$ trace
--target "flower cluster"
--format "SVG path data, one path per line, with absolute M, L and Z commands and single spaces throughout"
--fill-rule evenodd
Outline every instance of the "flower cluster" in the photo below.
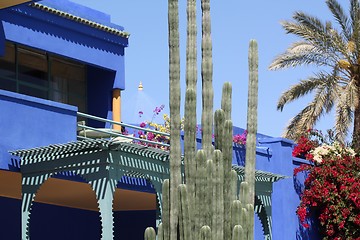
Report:
M 233 136 L 233 141 L 235 144 L 246 145 L 247 133 L 246 129 L 242 134 L 237 134 Z
M 163 115 L 164 124 L 160 124 L 156 123 L 153 122 L 155 117 L 160 114 L 160 112 L 164 109 L 165 105 L 160 105 L 162 106 L 156 107 L 153 111 L 153 116 L 151 120 L 152 121 L 145 121 L 141 122 L 139 126 L 145 130 L 140 130 L 137 134 L 139 138 L 155 142 L 170 144 L 170 137 L 159 134 L 156 134 L 152 132 L 148 131 L 149 130 L 154 130 L 165 133 L 170 133 L 170 119 L 168 115 L 166 114 Z M 165 150 L 169 150 L 169 147 L 164 146 L 154 143 L 147 143 L 139 140 L 138 144 L 144 145 Z M 139 111 L 139 117 L 141 117 L 143 113 L 142 111 Z
M 305 158 L 303 159 L 308 159 L 312 158 L 310 151 L 314 149 L 318 146 L 319 146 L 322 141 L 322 140 L 321 136 L 319 139 L 319 132 L 311 129 L 307 131 L 306 135 L 301 136 L 298 140 L 297 144 L 294 148 L 292 154 L 294 157 Z
M 353 149 L 344 146 L 335 142 L 331 144 L 323 144 L 307 151 L 309 164 L 303 164 L 294 170 L 294 176 L 305 170 L 308 174 L 304 183 L 305 189 L 301 196 L 301 201 L 296 213 L 304 227 L 309 227 L 307 220 L 312 213 L 316 213 L 320 224 L 319 229 L 323 239 L 335 239 L 339 240 L 346 239 L 351 239 L 360 240 L 360 158 L 356 157 Z
M 161 132 L 170 133 L 170 117 L 167 113 L 163 115 L 163 119 L 164 123 L 162 124 L 155 123 L 154 120 L 163 110 L 165 106 L 161 105 L 162 106 L 156 107 L 153 111 L 153 115 L 151 121 L 142 121 L 139 126 L 144 129 L 137 132 L 136 134 L 139 138 L 149 140 L 155 142 L 159 142 L 169 144 L 170 142 L 169 137 L 147 131 L 147 129 L 155 130 Z M 237 134 L 233 136 L 233 144 L 243 145 L 242 146 L 246 145 L 247 132 L 246 130 L 241 134 Z M 140 141 L 138 143 L 143 145 L 150 146 L 163 149 L 165 150 L 169 150 L 169 147 L 164 147 L 159 145 L 146 143 Z M 201 133 L 202 130 L 197 124 L 196 129 L 196 133 Z M 184 129 L 184 117 L 181 120 L 181 129 Z M 143 117 L 143 111 L 139 111 L 139 118 Z
M 325 144 L 321 145 L 310 151 L 310 155 L 309 156 L 310 160 L 312 160 L 317 163 L 322 163 L 324 158 L 333 156 L 338 157 L 345 156 L 349 156 L 353 157 L 356 155 L 355 151 L 351 148 L 343 146 L 337 142 L 335 142 L 331 145 Z

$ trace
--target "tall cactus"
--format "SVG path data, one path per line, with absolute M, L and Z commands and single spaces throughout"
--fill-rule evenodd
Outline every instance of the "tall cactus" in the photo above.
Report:
M 202 144 L 208 158 L 211 153 L 212 151 L 212 138 L 213 116 L 213 95 L 212 76 L 213 72 L 212 55 L 211 25 L 210 14 L 210 0 L 201 0 L 202 18 L 202 60 L 201 64 L 202 86 L 202 118 L 201 122 L 202 130 Z
M 197 36 L 196 13 L 196 0 L 187 0 L 187 37 L 186 60 L 186 86 L 185 105 L 184 138 L 184 152 L 185 174 L 185 178 L 188 189 L 188 197 L 190 202 L 195 202 L 195 177 L 196 163 L 195 159 L 196 151 L 196 104 L 197 98 L 196 94 L 197 84 Z M 190 218 L 192 229 L 190 230 L 194 232 L 195 220 L 194 216 L 196 207 L 194 204 L 189 206 L 190 208 Z
M 163 205 L 162 222 L 158 229 L 158 240 L 196 240 L 200 239 L 217 240 L 244 240 L 253 239 L 253 221 L 254 203 L 248 200 L 254 197 L 250 196 L 254 182 L 254 175 L 246 173 L 248 182 L 241 183 L 239 201 L 237 186 L 237 173 L 231 169 L 232 163 L 232 142 L 231 95 L 232 89 L 230 83 L 225 83 L 223 88 L 221 109 L 213 113 L 212 62 L 212 55 L 210 17 L 210 0 L 201 0 L 202 12 L 202 101 L 202 149 L 196 151 L 196 85 L 197 80 L 196 39 L 196 0 L 188 0 L 187 10 L 188 16 L 186 81 L 184 150 L 185 178 L 181 180 L 180 135 L 180 94 L 179 63 L 178 4 L 177 0 L 169 0 L 169 26 L 170 100 L 171 128 L 170 169 L 170 185 L 168 180 L 164 180 L 163 191 Z M 249 92 L 249 106 L 248 115 L 248 121 L 256 121 L 256 112 L 253 108 L 257 86 L 255 74 L 257 63 L 253 58 L 257 56 L 251 41 L 249 59 L 250 65 Z M 256 124 L 248 124 L 248 135 L 251 146 L 249 152 L 255 149 Z M 255 156 L 247 154 L 247 163 L 253 170 Z M 153 239 L 154 231 L 147 229 L 145 235 L 146 239 Z M 215 133 L 215 148 L 212 142 L 213 122 Z
M 245 202 L 254 206 L 255 192 L 255 174 L 256 152 L 256 144 L 257 122 L 258 91 L 258 49 L 256 40 L 251 40 L 249 47 L 249 76 L 248 97 L 247 128 L 248 136 L 247 134 L 246 151 L 245 174 L 245 181 L 249 183 L 248 191 Z M 253 239 L 254 225 L 254 215 L 249 214 L 248 239 Z
M 170 113 L 171 117 L 170 124 L 170 133 L 172 137 L 171 143 L 170 160 L 170 169 L 171 173 L 170 178 L 170 239 L 177 239 L 178 211 L 178 185 L 182 183 L 181 176 L 181 160 L 180 137 L 180 126 L 181 128 L 180 119 L 180 64 L 179 41 L 179 32 L 178 9 L 178 0 L 169 0 L 168 5 L 168 11 L 169 31 L 168 29 L 169 37 L 169 90 L 171 98 L 170 103 Z

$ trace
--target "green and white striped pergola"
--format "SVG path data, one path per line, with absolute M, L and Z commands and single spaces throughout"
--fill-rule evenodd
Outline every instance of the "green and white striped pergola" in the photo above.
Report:
M 124 176 L 129 176 L 148 179 L 151 182 L 155 189 L 157 196 L 157 218 L 160 219 L 161 212 L 162 192 L 162 184 L 165 179 L 170 179 L 169 160 L 169 153 L 164 151 L 148 147 L 133 143 L 115 142 L 103 139 L 97 140 L 87 140 L 36 148 L 25 150 L 18 150 L 10 153 L 21 158 L 22 187 L 22 239 L 29 239 L 29 231 L 30 213 L 33 202 L 40 187 L 45 181 L 56 174 L 70 172 L 84 178 L 91 186 L 96 195 L 96 199 L 98 203 L 101 220 L 102 234 L 102 240 L 114 239 L 113 228 L 113 202 L 114 194 L 118 181 Z M 256 181 L 256 189 L 255 210 L 262 224 L 263 229 L 264 239 L 271 239 L 271 203 L 272 183 L 285 177 L 283 176 L 261 171 L 256 171 L 255 175 Z M 244 168 L 240 166 L 232 166 L 238 172 L 239 180 L 239 185 L 244 177 Z

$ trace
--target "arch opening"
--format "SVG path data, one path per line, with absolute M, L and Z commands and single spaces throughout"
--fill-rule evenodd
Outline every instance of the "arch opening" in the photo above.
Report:
M 117 187 L 115 190 L 113 204 L 114 230 L 114 239 L 143 239 L 145 229 L 150 226 L 155 228 L 156 222 L 157 196 L 151 182 L 147 177 L 140 173 L 128 172 L 118 181 Z
M 100 215 L 95 193 L 89 184 L 81 176 L 73 174 L 70 178 L 63 174 L 57 174 L 44 182 L 37 191 L 31 211 L 30 224 L 30 233 L 31 239 L 47 239 L 58 240 L 69 239 L 67 240 L 83 239 L 96 240 L 101 238 L 101 228 Z

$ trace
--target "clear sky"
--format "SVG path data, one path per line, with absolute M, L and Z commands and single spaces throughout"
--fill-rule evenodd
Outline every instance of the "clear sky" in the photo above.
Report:
M 248 68 L 248 45 L 250 39 L 257 39 L 259 48 L 259 85 L 258 132 L 276 137 L 281 135 L 288 121 L 306 105 L 310 98 L 305 98 L 299 101 L 287 105 L 282 113 L 276 110 L 277 101 L 281 93 L 291 85 L 312 74 L 314 70 L 307 67 L 270 72 L 267 68 L 276 55 L 281 54 L 293 41 L 298 40 L 294 36 L 286 35 L 280 24 L 281 20 L 290 20 L 295 11 L 303 11 L 310 14 L 315 15 L 324 20 L 333 19 L 324 0 L 287 0 L 261 1 L 227 0 L 220 1 L 211 0 L 212 37 L 213 43 L 213 59 L 214 109 L 218 109 L 220 105 L 222 84 L 226 81 L 232 82 L 233 88 L 233 112 L 232 117 L 235 126 L 246 128 Z M 112 22 L 122 26 L 131 34 L 125 60 L 126 89 L 123 93 L 123 102 L 122 117 L 124 122 L 139 122 L 137 112 L 141 110 L 150 117 L 155 107 L 165 103 L 164 112 L 168 112 L 168 59 L 167 26 L 167 1 L 163 0 L 150 1 L 146 0 L 72 0 L 72 1 L 101 11 L 111 15 Z M 186 13 L 186 0 L 180 0 L 180 27 L 182 98 L 184 98 L 185 82 Z M 317 128 L 325 130 L 333 126 L 333 115 L 323 118 Z M 201 18 L 200 6 L 198 6 L 198 49 L 200 55 L 200 22 Z M 141 80 L 145 91 L 139 95 L 137 88 Z M 201 79 L 199 66 L 198 95 L 200 100 Z M 198 107 L 198 123 L 200 120 L 200 101 Z M 348 4 L 347 0 L 340 0 L 341 4 Z

